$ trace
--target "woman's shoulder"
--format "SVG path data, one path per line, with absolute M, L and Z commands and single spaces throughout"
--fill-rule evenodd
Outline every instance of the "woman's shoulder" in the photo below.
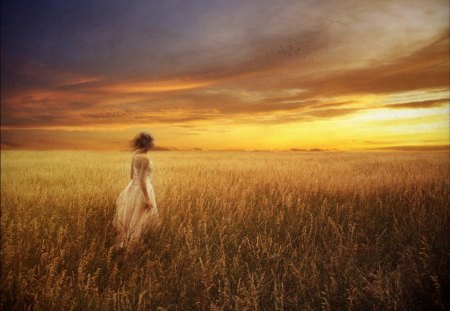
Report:
M 135 153 L 132 158 L 134 163 L 147 163 L 151 162 L 151 161 L 148 156 L 143 154 Z

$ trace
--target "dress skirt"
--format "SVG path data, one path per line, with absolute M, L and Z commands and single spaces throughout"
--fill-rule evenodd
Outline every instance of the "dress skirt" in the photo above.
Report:
M 145 183 L 152 207 L 150 210 L 144 206 L 145 198 L 138 178 L 131 179 L 127 186 L 122 191 L 119 195 L 116 201 L 116 213 L 113 220 L 113 224 L 119 235 L 119 239 L 124 245 L 139 240 L 144 232 L 150 227 L 158 224 L 159 214 L 157 208 L 154 189 L 149 176 L 146 176 Z

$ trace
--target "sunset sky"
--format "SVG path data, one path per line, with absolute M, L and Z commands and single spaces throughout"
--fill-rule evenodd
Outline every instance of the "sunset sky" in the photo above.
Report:
M 220 150 L 224 149 L 321 150 L 373 150 L 446 149 L 449 143 L 449 5 L 448 0 L 368 1 L 267 1 L 263 0 L 243 1 L 83 1 L 19 1 L 2 1 L 1 88 L 1 149 L 97 149 L 122 150 L 127 148 L 127 141 L 141 130 L 153 133 L 158 148 Z

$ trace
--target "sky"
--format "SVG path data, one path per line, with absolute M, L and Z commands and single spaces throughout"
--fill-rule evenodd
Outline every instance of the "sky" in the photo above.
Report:
M 449 9 L 448 0 L 366 1 L 347 0 L 295 1 L 214 1 L 162 1 L 70 0 L 22 1 L 1 1 L 1 149 L 55 149 L 126 150 L 131 139 L 140 131 L 150 132 L 154 136 L 157 149 L 204 150 L 441 150 L 449 148 Z

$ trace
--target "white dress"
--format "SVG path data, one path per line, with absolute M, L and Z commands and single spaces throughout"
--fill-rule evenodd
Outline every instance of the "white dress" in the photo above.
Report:
M 144 206 L 145 198 L 140 185 L 139 176 L 140 167 L 135 167 L 135 162 L 133 157 L 133 169 L 134 175 L 133 177 L 119 195 L 116 201 L 116 212 L 114 217 L 113 224 L 119 235 L 119 241 L 122 246 L 126 245 L 131 242 L 135 242 L 140 239 L 141 235 L 148 227 L 158 225 L 159 221 L 159 214 L 157 208 L 154 190 L 150 177 L 153 170 L 153 164 L 151 160 L 149 162 L 149 166 L 147 172 L 146 171 L 145 183 L 152 207 L 150 210 Z

